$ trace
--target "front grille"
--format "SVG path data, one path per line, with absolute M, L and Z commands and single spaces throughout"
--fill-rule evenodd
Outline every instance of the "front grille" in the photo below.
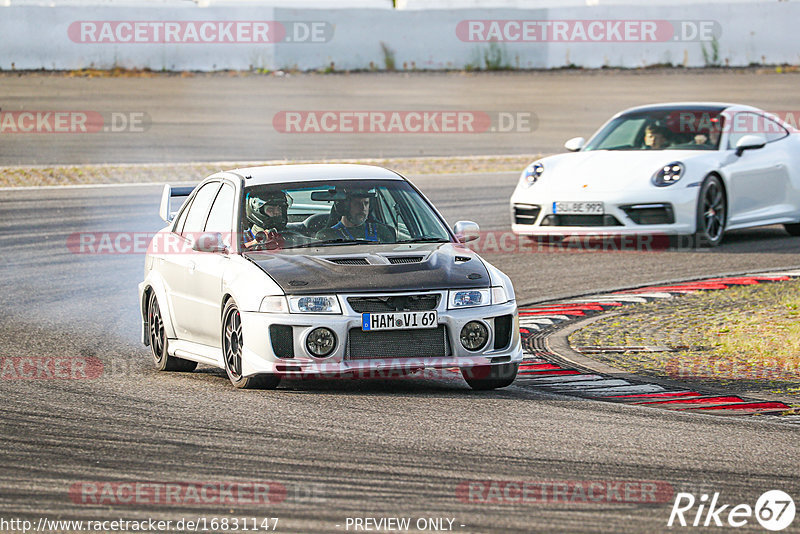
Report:
M 423 260 L 423 256 L 393 256 L 388 258 L 390 264 L 399 264 L 418 263 Z
M 269 326 L 269 333 L 273 351 L 278 358 L 282 358 L 289 359 L 294 357 L 293 346 L 293 328 L 289 325 L 276 325 L 274 324 Z
M 419 358 L 446 357 L 451 355 L 446 326 L 440 325 L 436 328 L 407 330 L 363 331 L 358 328 L 350 329 L 345 359 L 354 360 L 394 358 Z
M 513 320 L 513 315 L 503 315 L 505 316 L 495 317 L 494 324 L 495 335 L 493 348 L 497 350 L 506 348 L 510 344 L 511 339 Z
M 623 226 L 614 216 L 608 215 L 547 215 L 542 221 L 540 226 L 561 226 L 584 227 Z
M 662 205 L 640 205 L 622 206 L 620 207 L 634 223 L 644 225 L 667 224 L 673 224 L 675 221 L 673 210 L 671 204 L 664 204 Z
M 369 265 L 369 262 L 364 258 L 333 258 L 327 260 L 331 262 L 342 265 Z
M 424 294 L 422 295 L 386 296 L 366 297 L 348 297 L 348 302 L 355 312 L 360 313 L 373 313 L 403 311 L 426 311 L 436 309 L 439 303 L 440 294 Z
M 517 224 L 535 224 L 541 210 L 540 206 L 536 205 L 514 205 L 514 222 Z

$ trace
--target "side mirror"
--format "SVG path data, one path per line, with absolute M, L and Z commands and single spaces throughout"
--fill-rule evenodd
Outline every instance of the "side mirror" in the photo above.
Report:
M 736 155 L 741 156 L 745 150 L 759 149 L 764 147 L 766 144 L 766 139 L 761 135 L 744 135 L 736 144 Z
M 453 229 L 458 241 L 462 243 L 472 241 L 478 239 L 480 235 L 480 229 L 477 223 L 470 221 L 459 221 L 455 223 Z
M 192 250 L 198 252 L 221 253 L 228 253 L 228 246 L 223 242 L 221 233 L 204 233 L 197 236 L 197 237 L 192 244 Z
M 585 143 L 585 139 L 582 137 L 577 137 L 567 140 L 564 146 L 568 151 L 575 152 L 580 150 L 584 147 Z

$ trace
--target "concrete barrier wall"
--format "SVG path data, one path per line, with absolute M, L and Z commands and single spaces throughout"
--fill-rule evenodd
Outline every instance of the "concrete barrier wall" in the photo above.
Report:
M 587 67 L 642 67 L 661 63 L 695 67 L 715 63 L 732 66 L 756 64 L 800 64 L 800 34 L 795 27 L 800 17 L 800 2 L 713 4 L 679 8 L 663 6 L 587 6 L 524 10 L 512 9 L 412 10 L 362 9 L 296 9 L 264 7 L 127 7 L 0 7 L 0 69 L 27 69 L 132 68 L 149 68 L 153 70 L 296 69 L 306 70 L 332 68 L 339 70 L 385 68 L 387 58 L 393 56 L 396 69 L 440 69 L 487 68 L 487 61 L 496 67 L 529 68 Z M 491 22 L 483 22 L 486 31 L 468 34 L 469 21 L 500 21 L 547 21 L 551 24 L 569 22 L 571 31 L 576 30 L 574 21 L 628 21 L 656 24 L 658 42 L 620 41 L 607 29 L 612 41 L 594 41 L 571 32 L 557 41 L 492 42 Z M 709 31 L 705 40 L 675 40 L 673 33 L 688 29 Z M 166 22 L 174 25 L 171 42 L 152 42 L 162 38 Z M 85 32 L 81 23 L 94 23 L 98 30 Z M 514 38 L 513 26 L 503 23 L 502 29 Z M 134 42 L 137 30 L 145 42 Z M 469 41 L 468 36 L 484 38 L 482 42 Z

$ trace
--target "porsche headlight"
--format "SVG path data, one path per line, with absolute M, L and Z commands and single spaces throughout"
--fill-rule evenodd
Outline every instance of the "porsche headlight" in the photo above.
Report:
M 341 314 L 341 309 L 338 300 L 335 296 L 291 296 L 288 298 L 289 308 L 292 313 L 311 313 L 334 314 Z
M 653 177 L 653 183 L 658 187 L 670 186 L 680 180 L 684 171 L 684 167 L 682 163 L 678 162 L 673 162 L 664 166 L 655 173 Z
M 536 183 L 542 175 L 544 171 L 544 167 L 542 163 L 536 162 L 529 165 L 523 172 L 521 178 L 521 183 L 527 186 L 530 186 Z

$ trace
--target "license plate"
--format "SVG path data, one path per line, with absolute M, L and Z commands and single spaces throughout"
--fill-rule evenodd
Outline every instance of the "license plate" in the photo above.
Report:
M 553 214 L 576 215 L 604 215 L 604 206 L 603 202 L 553 202 Z
M 436 311 L 415 311 L 411 312 L 373 313 L 362 313 L 362 331 L 393 330 L 436 328 L 438 325 L 438 317 Z

